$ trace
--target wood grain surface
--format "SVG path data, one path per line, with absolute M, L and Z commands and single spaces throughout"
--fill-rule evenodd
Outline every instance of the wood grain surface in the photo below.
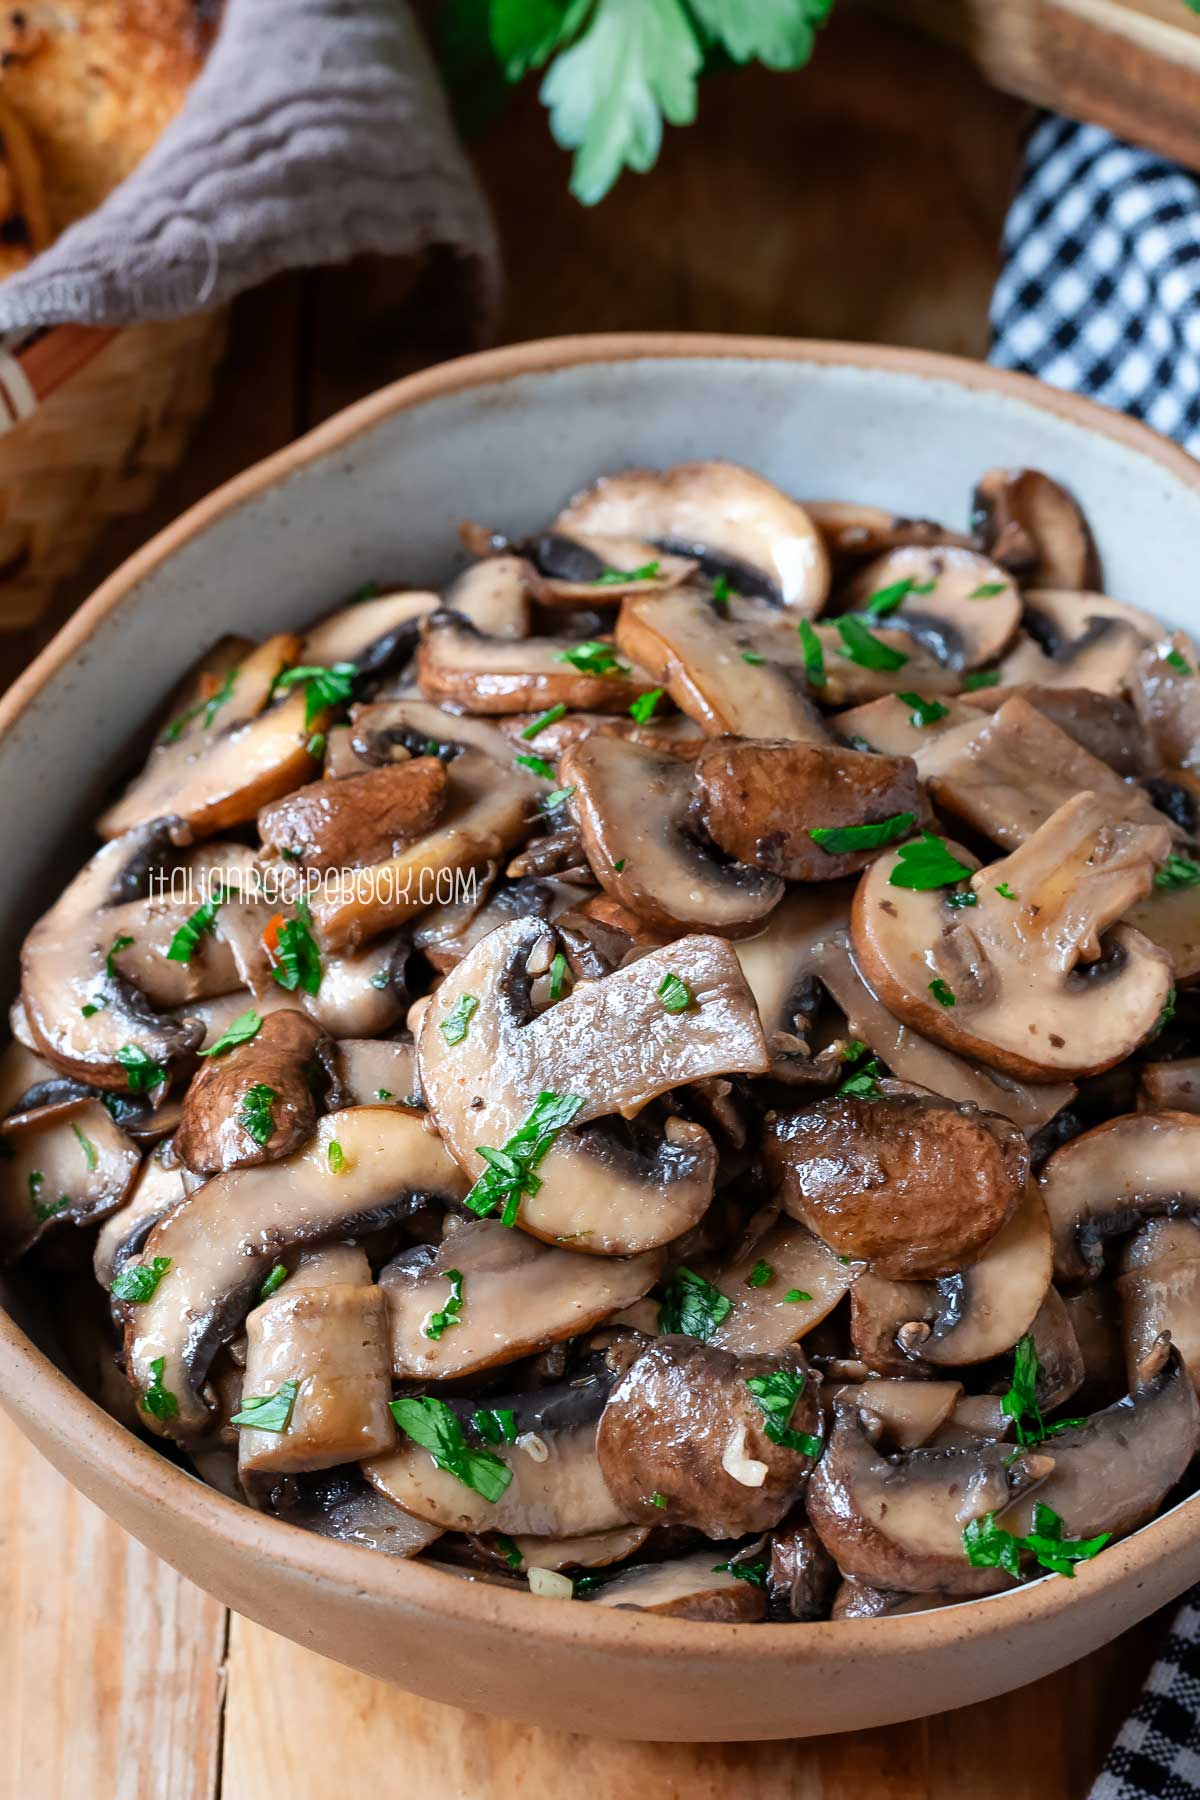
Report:
M 1081 1800 L 1166 1626 L 1160 1617 L 1057 1677 L 987 1705 L 905 1726 L 816 1742 L 746 1746 L 627 1745 L 567 1738 L 415 1700 L 307 1653 L 221 1609 L 101 1518 L 0 1419 L 0 1800 L 259 1800 L 268 1791 L 308 1800 L 382 1784 L 403 1800 L 718 1800 L 741 1792 L 776 1800 Z M 964 57 L 885 23 L 847 14 L 826 34 L 812 69 L 792 78 L 748 73 L 709 84 L 696 131 L 669 133 L 659 169 L 587 213 L 566 197 L 566 169 L 533 93 L 525 93 L 477 153 L 505 245 L 510 297 L 498 332 L 508 340 L 580 330 L 644 327 L 840 336 L 982 353 L 1000 222 L 1009 199 L 1025 107 L 989 89 Z M 211 413 L 148 516 L 122 524 L 64 598 L 59 617 L 141 541 L 204 492 L 374 386 L 460 348 L 426 271 L 367 261 L 339 271 L 279 281 L 241 302 Z M 0 644 L 0 679 L 12 677 L 46 631 Z

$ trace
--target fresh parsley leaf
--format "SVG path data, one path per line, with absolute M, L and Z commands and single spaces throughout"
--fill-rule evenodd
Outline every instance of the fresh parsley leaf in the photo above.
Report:
M 681 1333 L 705 1342 L 709 1341 L 733 1309 L 733 1302 L 703 1278 L 685 1266 L 679 1265 L 665 1285 L 659 1316 L 659 1330 L 666 1333 Z
M 964 679 L 964 687 L 966 691 L 977 691 L 998 685 L 1000 681 L 1000 674 L 998 670 L 981 670 L 968 673 Z
M 792 1288 L 783 1297 L 784 1303 L 810 1303 L 813 1295 L 803 1290 Z
M 764 656 L 760 653 L 752 651 L 743 651 L 741 654 L 743 662 L 752 666 L 757 666 L 763 664 L 765 660 Z
M 201 937 L 214 929 L 217 912 L 224 899 L 224 892 L 218 887 L 210 898 L 194 911 L 173 936 L 167 954 L 167 959 L 188 964 L 200 946 Z
M 949 708 L 935 700 L 927 700 L 915 692 L 902 691 L 897 694 L 897 698 L 912 709 L 909 722 L 916 728 L 923 728 L 933 724 L 948 716 Z
M 866 611 L 874 617 L 880 619 L 888 617 L 902 605 L 904 601 L 914 589 L 915 583 L 913 578 L 903 578 L 878 590 L 870 596 L 866 602 Z
M 764 1432 L 772 1442 L 813 1458 L 821 1456 L 822 1443 L 819 1438 L 792 1430 L 788 1423 L 795 1405 L 805 1385 L 805 1374 L 799 1370 L 780 1369 L 763 1376 L 749 1378 L 745 1384 L 765 1416 Z
M 282 1433 L 288 1429 L 300 1385 L 298 1380 L 291 1379 L 283 1382 L 272 1396 L 243 1396 L 240 1410 L 231 1417 L 230 1423 L 239 1427 Z
M 1025 1537 L 1019 1537 L 998 1527 L 994 1511 L 972 1521 L 963 1530 L 963 1543 L 968 1562 L 974 1567 L 1001 1567 L 1015 1578 L 1021 1577 L 1021 1552 L 1030 1552 L 1038 1564 L 1052 1572 L 1073 1577 L 1075 1564 L 1095 1556 L 1110 1540 L 1111 1533 L 1102 1533 L 1088 1540 L 1071 1540 L 1062 1538 L 1062 1519 L 1043 1503 L 1035 1502 L 1033 1510 L 1033 1531 Z
M 552 1003 L 561 997 L 567 968 L 567 963 L 564 953 L 558 952 L 552 960 L 550 967 L 550 974 L 549 997 Z
M 739 64 L 754 59 L 777 71 L 798 68 L 808 61 L 814 47 L 815 31 L 828 15 L 833 0 L 754 0 L 754 4 L 741 4 L 736 0 L 690 0 L 691 7 L 711 37 Z
M 821 827 L 810 829 L 809 836 L 829 855 L 849 854 L 861 850 L 881 847 L 905 837 L 911 832 L 915 823 L 915 815 L 910 812 L 902 812 L 877 822 L 845 827 Z
M 624 585 L 630 583 L 650 581 L 657 579 L 661 573 L 661 561 L 654 560 L 634 570 L 626 571 L 608 568 L 593 580 L 591 585 L 602 586 Z
M 1016 1441 L 1020 1448 L 1035 1446 L 1064 1431 L 1074 1429 L 1085 1422 L 1079 1418 L 1068 1418 L 1047 1426 L 1044 1421 L 1036 1398 L 1039 1364 L 1033 1337 L 1026 1333 L 1015 1346 L 1013 1372 L 1009 1388 L 1001 1399 L 1001 1409 L 1004 1415 L 1014 1421 Z
M 199 701 L 168 725 L 160 742 L 167 743 L 176 742 L 188 725 L 202 713 L 204 729 L 211 730 L 217 713 L 232 697 L 237 674 L 237 669 L 231 669 L 211 697 Z
M 539 806 L 545 812 L 551 812 L 571 798 L 576 791 L 575 784 L 554 790 L 540 799 Z
M 465 993 L 460 995 L 450 1013 L 440 1024 L 439 1028 L 447 1044 L 452 1047 L 464 1041 L 468 1035 L 470 1020 L 479 1007 L 479 1000 L 474 996 Z
M 47 1203 L 34 1202 L 34 1210 L 38 1220 L 44 1222 L 65 1210 L 70 1204 L 70 1197 L 62 1194 L 57 1200 Z
M 280 925 L 269 948 L 273 979 L 287 991 L 293 992 L 298 988 L 315 997 L 319 990 L 323 973 L 320 954 L 314 937 L 302 918 L 287 921 Z
M 761 1587 L 765 1585 L 767 1565 L 764 1560 L 749 1562 L 739 1562 L 731 1560 L 713 1566 L 713 1573 L 726 1573 L 749 1584 Z
M 88 1003 L 81 1007 L 80 1011 L 84 1018 L 89 1018 L 93 1016 L 103 1008 L 103 1002 L 98 1003 Z
M 672 1014 L 682 1013 L 695 1005 L 695 997 L 687 982 L 673 972 L 668 972 L 663 978 L 656 991 L 665 1011 Z
M 141 1405 L 149 1414 L 162 1422 L 167 1422 L 178 1414 L 178 1404 L 176 1396 L 162 1385 L 165 1366 L 165 1357 L 159 1357 L 150 1362 L 151 1382 L 141 1399 Z
M 808 682 L 812 687 L 824 687 L 827 682 L 823 649 L 820 638 L 814 628 L 808 620 L 801 620 L 797 628 L 802 650 L 803 661 Z
M 625 869 L 627 860 L 626 858 L 621 858 L 616 861 L 613 866 L 615 873 L 619 875 Z
M 352 696 L 354 682 L 359 672 L 357 664 L 347 662 L 339 662 L 328 667 L 317 665 L 298 666 L 284 670 L 276 679 L 273 691 L 281 691 L 298 684 L 303 684 L 305 695 L 305 727 L 310 727 L 321 712 L 348 702 Z
M 326 745 L 326 736 L 322 731 L 312 734 L 305 747 L 306 753 L 315 759 L 319 759 L 324 756 Z
M 516 765 L 527 769 L 537 777 L 547 780 L 554 780 L 556 773 L 554 765 L 545 759 L 534 755 L 521 754 L 516 756 L 514 760 Z
M 946 982 L 940 978 L 936 978 L 928 984 L 929 990 L 933 996 L 943 1008 L 953 1007 L 956 1003 L 956 998 L 953 992 Z
M 953 909 L 961 909 L 973 907 L 978 904 L 978 897 L 971 888 L 946 897 L 946 905 Z
M 166 1078 L 166 1070 L 163 1064 L 151 1057 L 137 1045 L 127 1044 L 117 1050 L 116 1059 L 125 1071 L 127 1086 L 131 1093 L 144 1093 L 150 1091 Z
M 841 654 L 858 665 L 871 670 L 890 672 L 900 669 L 909 659 L 908 655 L 883 643 L 855 615 L 846 615 L 835 619 L 834 624 L 842 640 Z
M 860 1068 L 843 1080 L 835 1091 L 836 1095 L 871 1099 L 879 1097 L 877 1078 L 880 1072 L 880 1064 L 878 1058 L 873 1057 Z
M 1154 876 L 1154 885 L 1160 889 L 1171 890 L 1187 888 L 1200 885 L 1200 865 L 1191 858 L 1177 854 L 1170 854 Z
M 512 1472 L 502 1460 L 486 1450 L 476 1450 L 468 1445 L 456 1415 L 444 1402 L 431 1396 L 401 1398 L 389 1403 L 397 1427 L 414 1442 L 431 1454 L 436 1465 L 491 1502 L 498 1501 L 512 1479 Z
M 479 1436 L 489 1443 L 516 1443 L 517 1435 L 514 1411 L 510 1408 L 480 1409 L 472 1414 L 472 1424 Z
M 288 1277 L 287 1267 L 282 1263 L 276 1263 L 263 1282 L 259 1290 L 259 1301 L 263 1302 L 267 1300 L 281 1287 Z
M 558 48 L 572 37 L 589 9 L 590 0 L 490 0 L 489 21 L 492 46 L 509 82 L 517 82 L 530 70 L 541 67 Z
M 504 1557 L 509 1567 L 515 1571 L 519 1571 L 523 1564 L 523 1559 L 520 1551 L 514 1540 L 506 1534 L 497 1533 L 494 1540 L 497 1548 Z
M 568 663 L 581 672 L 599 676 L 612 674 L 627 678 L 631 670 L 619 661 L 611 644 L 594 639 L 572 646 L 556 655 L 555 660 Z
M 129 1263 L 115 1275 L 111 1287 L 111 1293 L 116 1299 L 135 1304 L 145 1303 L 152 1299 L 163 1277 L 171 1266 L 171 1258 L 155 1256 L 149 1264 Z
M 1184 675 L 1191 675 L 1193 671 L 1182 653 L 1174 648 L 1164 653 L 1164 660 L 1177 672 Z
M 1016 901 L 1017 897 L 1007 882 L 1003 882 L 995 886 L 995 892 L 1001 897 L 1011 901 Z
M 344 1172 L 346 1165 L 344 1149 L 338 1140 L 334 1139 L 329 1142 L 327 1153 L 328 1167 L 333 1174 L 340 1174 Z
M 629 707 L 629 713 L 639 725 L 646 725 L 653 716 L 664 691 L 661 687 L 650 690 L 636 698 Z
M 899 861 L 889 876 L 889 885 L 905 889 L 921 891 L 952 884 L 969 877 L 972 871 L 952 855 L 945 840 L 925 831 L 919 839 L 902 845 L 898 853 Z
M 986 582 L 979 585 L 971 592 L 966 597 L 971 600 L 998 596 L 1007 591 L 1008 585 L 1004 580 L 999 582 Z
M 98 1155 L 94 1145 L 91 1141 L 75 1122 L 71 1120 L 71 1130 L 83 1152 L 88 1173 L 95 1172 L 98 1166 Z
M 755 1264 L 750 1274 L 747 1278 L 746 1285 L 756 1288 L 760 1288 L 769 1284 L 774 1279 L 774 1270 L 771 1264 L 760 1258 Z
M 1176 989 L 1170 989 L 1167 998 L 1156 1025 L 1154 1036 L 1162 1031 L 1174 1018 L 1176 1009 Z
M 261 1028 L 263 1021 L 257 1010 L 251 1009 L 234 1019 L 213 1045 L 200 1053 L 205 1056 L 214 1057 L 223 1055 L 233 1048 L 253 1039 Z
M 566 715 L 567 709 L 565 703 L 557 703 L 532 721 L 522 731 L 520 735 L 526 741 L 530 741 L 534 738 L 544 729 L 557 722 Z
M 457 1269 L 448 1269 L 444 1277 L 450 1286 L 450 1295 L 442 1309 L 431 1313 L 423 1329 L 423 1335 L 435 1341 L 440 1340 L 445 1331 L 461 1322 L 459 1315 L 462 1311 L 464 1279 L 462 1272 Z
M 134 944 L 133 936 L 119 935 L 113 940 L 105 959 L 105 969 L 107 977 L 111 980 L 115 977 L 116 972 L 113 959 L 124 950 Z
M 479 1145 L 477 1152 L 488 1166 L 467 1195 L 464 1202 L 468 1209 L 483 1218 L 502 1206 L 501 1222 L 507 1226 L 515 1225 L 521 1199 L 538 1193 L 541 1183 L 536 1171 L 553 1146 L 560 1132 L 568 1126 L 584 1103 L 582 1097 L 542 1091 L 528 1118 L 501 1150 Z
M 261 1147 L 267 1144 L 274 1128 L 273 1105 L 278 1097 L 276 1091 L 266 1084 L 260 1083 L 250 1086 L 242 1096 L 241 1109 L 237 1117 L 237 1124 Z
M 660 1491 L 656 1490 L 649 1497 L 649 1503 L 661 1510 L 666 1510 L 669 1505 L 668 1497 Z

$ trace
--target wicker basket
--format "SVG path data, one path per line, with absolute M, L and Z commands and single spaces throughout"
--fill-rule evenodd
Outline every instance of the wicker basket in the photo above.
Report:
M 142 324 L 122 330 L 27 417 L 0 438 L 0 632 L 31 626 L 48 608 L 58 582 L 79 567 L 110 519 L 145 509 L 161 477 L 179 462 L 190 432 L 208 402 L 213 370 L 224 346 L 228 315 L 221 312 L 174 321 Z

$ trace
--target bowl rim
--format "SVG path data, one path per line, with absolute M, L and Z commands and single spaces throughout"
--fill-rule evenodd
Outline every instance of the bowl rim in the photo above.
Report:
M 536 1603 L 542 1642 L 562 1650 L 584 1645 L 600 1656 L 675 1656 L 694 1663 L 820 1663 L 825 1657 L 852 1658 L 879 1649 L 878 1619 L 756 1625 L 752 1631 L 543 1598 L 461 1579 L 436 1567 L 317 1537 L 226 1497 L 165 1457 L 97 1406 L 40 1351 L 0 1306 L 0 1403 L 20 1427 L 36 1421 L 32 1436 L 101 1470 L 112 1487 L 128 1487 L 243 1555 L 374 1603 L 435 1612 L 457 1625 L 487 1624 L 515 1634 L 527 1629 Z M 45 685 L 139 585 L 209 527 L 304 468 L 348 444 L 394 414 L 471 389 L 587 364 L 638 361 L 743 360 L 840 366 L 911 376 L 1009 398 L 1067 421 L 1148 458 L 1200 494 L 1200 462 L 1141 423 L 1080 396 L 1044 386 L 1032 377 L 941 353 L 829 341 L 713 334 L 621 333 L 538 340 L 463 357 L 402 378 L 358 402 L 224 484 L 186 510 L 111 574 L 0 698 L 0 745 Z M 1195 1545 L 1200 1538 L 1199 1494 L 1107 1549 L 1068 1580 L 1048 1576 L 1008 1592 L 888 1619 L 886 1648 L 898 1654 L 1006 1639 L 1016 1627 L 1097 1603 L 1102 1595 Z

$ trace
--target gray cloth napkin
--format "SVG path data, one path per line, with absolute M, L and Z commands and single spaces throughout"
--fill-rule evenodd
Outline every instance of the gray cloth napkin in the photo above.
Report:
M 476 336 L 485 333 L 498 285 L 497 251 L 488 210 L 456 140 L 426 47 L 404 0 L 229 0 L 218 40 L 182 111 L 135 172 L 93 213 L 68 230 L 28 268 L 0 284 L 0 332 L 64 322 L 117 325 L 211 309 L 279 271 L 346 260 L 365 251 L 398 254 L 437 248 L 465 286 Z

